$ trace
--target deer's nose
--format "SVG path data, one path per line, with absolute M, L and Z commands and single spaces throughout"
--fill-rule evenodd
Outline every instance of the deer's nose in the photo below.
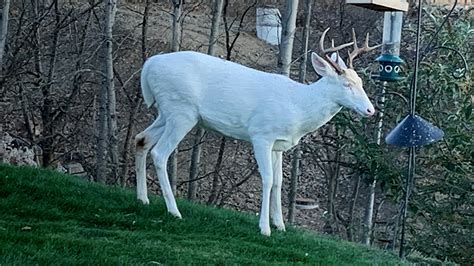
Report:
M 367 108 L 367 110 L 366 111 L 368 116 L 372 116 L 375 112 L 376 111 L 372 108 Z

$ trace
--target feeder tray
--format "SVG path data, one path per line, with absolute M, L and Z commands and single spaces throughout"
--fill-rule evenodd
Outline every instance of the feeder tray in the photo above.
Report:
M 408 9 L 408 3 L 397 0 L 346 0 L 346 4 L 349 4 L 358 6 L 378 11 L 405 11 L 405 13 Z
M 295 207 L 298 209 L 314 209 L 320 206 L 317 203 L 316 205 L 316 201 L 312 199 L 302 198 L 297 198 L 296 201 Z
M 421 117 L 417 115 L 413 115 L 409 114 L 387 135 L 385 139 L 386 143 L 397 146 L 404 147 L 413 147 L 425 145 L 435 142 L 439 140 L 444 137 L 444 132 L 440 129 Z

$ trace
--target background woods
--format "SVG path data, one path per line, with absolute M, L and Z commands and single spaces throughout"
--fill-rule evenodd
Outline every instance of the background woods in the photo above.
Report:
M 341 43 L 350 39 L 351 28 L 355 28 L 359 37 L 370 31 L 372 43 L 381 41 L 383 14 L 345 5 L 339 0 L 237 1 L 220 0 L 198 1 L 32 0 L 7 1 L 3 0 L 0 39 L 0 125 L 2 136 L 0 155 L 3 161 L 22 163 L 21 156 L 31 156 L 30 163 L 82 175 L 89 180 L 129 186 L 135 186 L 133 166 L 133 137 L 155 119 L 155 110 L 142 106 L 139 79 L 142 63 L 151 55 L 181 50 L 195 50 L 265 71 L 283 73 L 302 82 L 311 82 L 318 78 L 306 60 L 305 51 L 316 49 L 321 32 L 330 25 L 330 37 Z M 414 255 L 423 254 L 464 263 L 474 260 L 472 221 L 473 203 L 473 98 L 472 69 L 473 17 L 468 7 L 458 6 L 430 49 L 424 50 L 419 83 L 418 112 L 444 130 L 446 135 L 442 141 L 419 149 L 417 159 L 416 188 L 412 193 L 409 217 L 408 246 Z M 319 207 L 310 211 L 291 208 L 294 224 L 337 235 L 343 238 L 393 249 L 399 245 L 400 200 L 402 195 L 407 154 L 404 150 L 377 143 L 378 122 L 381 118 L 363 119 L 348 111 L 343 111 L 327 125 L 302 140 L 296 151 L 287 152 L 284 167 L 284 190 L 293 192 L 296 198 L 314 199 Z M 179 146 L 170 163 L 176 194 L 193 200 L 257 213 L 261 187 L 255 162 L 248 144 L 195 128 Z M 369 78 L 377 66 L 374 62 L 377 51 L 357 59 L 355 68 L 365 77 L 365 89 L 378 108 L 385 107 L 382 138 L 407 112 L 408 80 L 389 85 L 382 95 L 381 86 Z M 273 6 L 280 9 L 285 32 L 294 33 L 293 45 L 283 39 L 282 50 L 255 38 L 256 7 Z M 416 5 L 405 15 L 401 56 L 407 63 L 404 67 L 408 73 L 413 65 Z M 427 5 L 423 13 L 423 40 L 425 45 L 442 21 L 448 10 L 442 7 Z M 371 185 L 375 177 L 376 181 L 372 225 L 368 228 L 364 218 Z M 159 194 L 154 171 L 149 171 L 148 181 L 152 190 Z M 283 192 L 285 209 L 294 199 Z M 298 184 L 291 191 L 290 180 Z M 469 69 L 464 69 L 463 60 L 468 63 Z

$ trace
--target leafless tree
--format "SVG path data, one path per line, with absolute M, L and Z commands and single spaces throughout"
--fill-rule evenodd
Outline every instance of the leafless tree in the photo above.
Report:
M 278 65 L 279 71 L 280 73 L 289 77 L 292 58 L 293 44 L 294 36 L 296 29 L 296 20 L 299 0 L 287 0 L 285 10 L 282 16 L 282 32 Z M 297 177 L 298 177 L 300 156 L 299 148 L 296 148 L 294 152 L 293 166 L 291 174 L 291 181 L 289 195 L 289 199 L 290 203 L 289 208 L 288 219 L 290 223 L 294 222 L 295 203 L 296 199 Z M 308 24 L 310 19 L 307 15 Z
M 98 135 L 96 175 L 97 181 L 104 183 L 107 181 L 107 149 L 111 158 L 111 168 L 112 176 L 111 180 L 116 180 L 118 163 L 117 125 L 116 102 L 113 66 L 113 28 L 117 4 L 116 0 L 104 0 L 105 16 L 105 24 L 103 46 L 104 60 L 105 60 L 103 77 L 103 83 L 99 95 L 99 116 Z
M 295 210 L 298 180 L 301 157 L 301 150 L 299 145 L 297 145 L 293 152 L 292 168 L 290 178 L 289 200 L 288 215 L 288 223 L 294 223 L 295 215 Z M 303 38 L 302 36 L 303 43 L 301 49 L 301 54 L 302 54 L 299 71 L 299 82 L 304 83 L 306 78 L 306 71 L 308 55 L 308 49 L 310 28 L 310 24 L 312 12 L 312 8 L 314 4 L 314 0 L 305 0 L 304 15 L 304 20 L 305 22 L 303 30 Z
M 296 27 L 296 22 L 298 7 L 299 0 L 287 0 L 285 10 L 282 16 L 282 32 L 280 48 L 279 60 L 278 65 L 280 73 L 289 77 L 290 73 L 294 38 Z
M 1 80 L 2 87 L 7 81 L 8 87 L 4 92 L 19 99 L 18 112 L 24 122 L 24 135 L 35 147 L 41 165 L 45 167 L 52 167 L 63 156 L 74 149 L 75 143 L 69 139 L 77 134 L 79 125 L 83 125 L 83 121 L 78 121 L 73 126 L 67 120 L 76 118 L 81 119 L 80 115 L 75 117 L 71 113 L 71 109 L 76 109 L 88 110 L 90 101 L 82 101 L 81 106 L 74 106 L 76 97 L 81 90 L 83 82 L 82 78 L 85 72 L 81 65 L 81 55 L 84 50 L 84 42 L 77 36 L 88 30 L 77 26 L 78 21 L 89 21 L 91 11 L 97 4 L 92 2 L 78 9 L 75 5 L 63 4 L 59 1 L 25 1 L 11 2 L 10 9 L 13 15 L 8 26 L 10 30 L 7 50 L 8 58 L 4 53 Z M 70 60 L 71 64 L 60 63 L 71 54 L 75 54 L 74 60 Z M 67 149 L 64 145 L 68 140 L 71 144 Z
M 245 19 L 248 13 L 251 9 L 257 5 L 257 0 L 253 1 L 251 4 L 247 6 L 240 17 L 238 26 L 235 35 L 231 41 L 231 32 L 233 28 L 235 23 L 239 17 L 238 15 L 231 21 L 229 21 L 228 10 L 229 0 L 224 0 L 223 15 L 226 42 L 226 60 L 231 60 L 232 52 L 237 41 L 242 31 Z
M 43 64 L 43 57 L 42 53 L 43 49 L 40 25 L 37 26 L 36 31 L 36 37 L 37 45 L 35 61 L 36 61 L 36 70 L 40 76 L 37 81 L 37 85 L 40 89 L 42 93 L 42 103 L 40 109 L 41 118 L 44 131 L 40 140 L 39 141 L 43 151 L 42 163 L 45 167 L 50 166 L 54 159 L 55 147 L 55 140 L 56 130 L 53 119 L 54 112 L 53 108 L 54 98 L 52 91 L 54 82 L 54 77 L 57 65 L 56 64 L 56 59 L 58 51 L 58 45 L 60 34 L 60 28 L 61 20 L 58 2 L 57 0 L 50 3 L 50 8 L 54 15 L 54 19 L 55 27 L 52 34 L 50 49 L 48 52 L 49 54 L 49 59 L 47 64 Z M 40 12 L 39 9 L 41 4 L 39 0 L 35 1 L 34 10 L 36 18 L 40 16 Z
M 184 1 L 182 0 L 170 0 L 173 7 L 172 20 L 172 34 L 171 47 L 171 51 L 175 52 L 180 50 L 182 31 L 182 17 Z M 177 174 L 178 156 L 178 149 L 176 149 L 170 156 L 168 164 L 168 170 L 169 178 L 173 193 L 175 193 L 176 187 Z
M 0 34 L 0 74 L 2 73 L 3 65 L 3 60 L 8 33 L 8 25 L 10 6 L 10 0 L 4 0 L 2 11 Z
M 226 55 L 226 60 L 231 60 L 232 52 L 237 41 L 241 33 L 245 19 L 250 10 L 257 5 L 257 1 L 253 1 L 250 5 L 246 6 L 246 7 L 239 19 L 239 18 L 238 13 L 236 16 L 230 23 L 228 18 L 228 8 L 229 2 L 228 0 L 224 0 L 223 7 L 223 16 L 225 33 Z M 221 139 L 218 152 L 218 156 L 215 165 L 213 175 L 212 173 L 213 179 L 210 194 L 207 203 L 210 204 L 215 204 L 217 200 L 218 196 L 218 189 L 220 177 L 220 171 L 222 167 L 223 160 L 226 144 L 226 138 L 224 135 Z M 237 19 L 239 20 L 239 24 L 236 32 L 232 40 L 230 33 L 234 24 Z M 233 189 L 237 188 L 244 183 L 249 179 L 251 175 L 248 175 L 241 184 L 232 188 Z
M 188 190 L 187 198 L 190 200 L 194 200 L 196 197 L 196 181 L 192 181 L 198 178 L 199 172 L 199 168 L 201 153 L 201 141 L 205 133 L 204 129 L 198 126 L 194 139 L 194 144 L 192 152 L 192 156 L 190 166 L 190 170 Z M 218 41 L 220 22 L 222 15 L 222 11 L 224 0 L 214 0 L 214 5 L 213 10 L 211 30 L 209 39 L 208 54 L 214 57 L 215 53 L 215 49 L 217 45 Z
M 171 0 L 171 4 L 173 5 L 172 22 L 172 33 L 171 50 L 175 52 L 180 50 L 182 27 L 181 20 L 182 22 L 182 14 L 184 2 L 183 0 Z
M 139 86 L 136 86 L 135 94 L 133 100 L 132 106 L 132 110 L 129 115 L 128 123 L 122 155 L 122 159 L 124 163 L 122 168 L 121 177 L 124 178 L 129 174 L 130 149 L 131 147 L 133 132 L 134 127 L 137 113 L 138 113 L 143 100 Z M 147 56 L 147 38 L 149 29 L 148 24 L 149 16 L 152 3 L 152 0 L 146 0 L 142 19 L 141 38 L 141 53 L 142 63 L 146 62 Z M 122 186 L 126 186 L 126 180 L 122 180 Z
M 106 15 L 106 33 L 105 37 L 106 53 L 106 66 L 105 70 L 106 78 L 108 101 L 108 119 L 109 141 L 109 151 L 111 162 L 111 173 L 110 180 L 114 183 L 118 181 L 118 169 L 119 165 L 118 154 L 118 131 L 117 120 L 116 94 L 114 78 L 114 69 L 113 46 L 113 29 L 115 22 L 115 15 L 117 8 L 118 0 L 107 0 Z

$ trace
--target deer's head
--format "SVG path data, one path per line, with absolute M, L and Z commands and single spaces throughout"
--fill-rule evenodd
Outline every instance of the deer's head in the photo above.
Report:
M 368 43 L 369 39 L 369 35 L 368 33 L 363 47 L 358 48 L 354 28 L 352 33 L 353 37 L 353 42 L 340 45 L 336 47 L 334 45 L 334 40 L 332 40 L 332 44 L 330 48 L 324 49 L 324 38 L 329 29 L 328 27 L 323 33 L 320 40 L 320 49 L 323 54 L 322 57 L 313 52 L 311 57 L 313 66 L 316 72 L 320 75 L 327 78 L 329 82 L 335 85 L 337 91 L 333 92 L 337 95 L 338 104 L 351 109 L 362 115 L 367 117 L 372 116 L 375 112 L 374 107 L 367 96 L 364 90 L 362 80 L 353 68 L 353 59 L 361 53 L 370 51 L 380 46 L 369 47 Z M 348 60 L 348 68 L 339 56 L 337 52 L 342 49 L 351 45 L 353 45 L 353 51 L 349 53 Z M 331 57 L 328 55 L 332 53 Z

